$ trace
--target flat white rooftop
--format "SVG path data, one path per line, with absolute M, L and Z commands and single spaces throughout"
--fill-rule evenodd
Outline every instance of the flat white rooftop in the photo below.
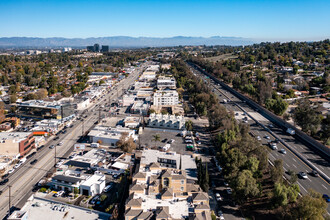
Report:
M 169 214 L 170 214 L 172 218 L 179 219 L 183 219 L 183 218 L 188 216 L 188 212 L 189 204 L 186 199 L 179 198 L 175 198 L 175 197 L 171 200 L 166 200 L 156 199 L 156 197 L 151 195 L 137 194 L 133 196 L 135 197 L 133 198 L 142 198 L 143 202 L 141 208 L 142 208 L 144 212 L 146 212 L 151 209 L 155 210 L 160 206 L 168 206 L 169 208 Z M 175 202 L 173 201 L 177 199 L 179 199 L 180 200 Z
M 42 198 L 42 194 L 38 193 L 37 192 L 36 196 L 31 196 L 21 210 L 28 212 L 28 219 L 39 220 L 43 220 L 47 219 L 47 220 L 70 219 L 82 219 L 87 220 L 104 219 L 104 220 L 108 219 L 112 215 L 105 213 L 87 209 L 80 207 L 54 201 L 48 199 Z
M 96 183 L 99 184 L 101 184 L 104 180 L 105 182 L 105 177 L 106 176 L 102 175 L 95 174 L 93 175 L 86 180 L 86 181 L 81 184 L 84 186 L 89 186 L 89 187 Z

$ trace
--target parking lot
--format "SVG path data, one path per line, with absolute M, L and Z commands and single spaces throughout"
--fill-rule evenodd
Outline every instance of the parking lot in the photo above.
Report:
M 163 147 L 167 144 L 173 139 L 175 141 L 171 143 L 170 151 L 174 151 L 178 153 L 183 154 L 187 153 L 186 148 L 186 143 L 185 145 L 184 140 L 180 135 L 181 131 L 177 130 L 160 129 L 154 128 L 146 128 L 143 130 L 143 134 L 141 134 L 140 139 L 140 143 L 142 147 L 156 148 Z M 154 138 L 155 135 L 159 135 L 160 139 L 160 141 L 155 141 Z

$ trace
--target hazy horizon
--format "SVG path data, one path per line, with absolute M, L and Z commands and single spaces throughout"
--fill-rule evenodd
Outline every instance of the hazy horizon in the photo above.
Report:
M 300 38 L 295 39 L 291 38 L 287 39 L 283 38 L 273 39 L 251 38 L 246 38 L 238 36 L 192 36 L 176 35 L 165 37 L 144 36 L 138 36 L 118 35 L 114 35 L 112 36 L 106 36 L 86 37 L 71 37 L 51 36 L 47 37 L 31 36 L 8 36 L 6 37 L 0 36 L 0 39 L 7 38 L 29 38 L 50 39 L 54 38 L 63 39 L 67 39 L 71 40 L 76 39 L 83 39 L 81 40 L 91 39 L 96 38 L 94 39 L 107 38 L 121 37 L 134 38 L 151 38 L 166 39 L 182 37 L 185 38 L 203 38 L 208 39 L 220 37 L 218 38 L 233 38 L 251 40 L 257 43 L 268 42 L 280 42 L 282 43 L 294 41 L 292 42 L 306 42 L 321 41 L 325 40 L 330 39 L 330 36 L 322 38 L 312 38 L 308 39 Z
M 39 0 L 23 1 L 4 0 L 0 2 L 2 10 L 0 17 L 2 21 L 0 25 L 1 32 L 0 37 L 32 37 L 49 38 L 53 37 L 74 38 L 81 38 L 118 36 L 167 38 L 177 36 L 207 37 L 218 36 L 230 36 L 252 39 L 259 41 L 315 41 L 330 38 L 330 28 L 326 28 L 330 19 L 330 1 L 320 0 L 312 4 L 308 0 L 296 1 L 290 0 L 268 1 L 248 0 L 217 1 L 211 0 L 199 1 L 195 0 L 163 1 L 156 1 L 146 0 L 142 1 L 126 0 L 121 1 L 103 0 L 92 1 L 82 0 L 74 0 L 70 1 L 60 0 L 43 1 Z

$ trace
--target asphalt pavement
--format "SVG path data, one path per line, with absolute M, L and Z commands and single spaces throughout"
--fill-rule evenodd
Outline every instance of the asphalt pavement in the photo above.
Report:
M 285 146 L 281 143 L 277 143 L 278 150 L 271 150 L 270 148 L 269 158 L 272 162 L 277 159 L 283 159 L 283 167 L 285 171 L 290 170 L 296 172 L 294 173 L 305 172 L 308 176 L 307 180 L 298 178 L 297 182 L 300 187 L 301 194 L 307 194 L 308 189 L 313 189 L 323 194 L 330 194 L 330 185 L 326 180 L 321 177 L 314 177 L 311 173 L 312 169 L 303 161 L 296 156 L 292 151 L 296 151 L 299 153 L 320 170 L 328 176 L 330 176 L 330 163 L 308 147 L 281 129 L 277 127 L 264 117 L 228 91 L 215 83 L 211 79 L 210 86 L 214 88 L 214 93 L 218 96 L 219 100 L 227 109 L 236 113 L 235 117 L 239 120 L 244 117 L 248 117 L 248 123 L 250 126 L 251 133 L 256 136 L 260 136 L 262 144 L 267 144 L 269 140 L 264 137 L 268 136 L 272 142 L 275 140 L 274 134 L 290 146 L 290 149 Z M 194 73 L 202 77 L 205 75 L 194 69 L 192 69 Z M 279 149 L 285 149 L 287 154 L 280 153 Z M 286 172 L 284 177 L 289 178 L 289 176 Z M 224 103 L 224 99 L 231 101 Z M 328 214 L 330 211 L 330 207 L 328 206 Z M 272 124 L 272 129 L 268 126 Z M 252 116 L 256 121 L 249 117 Z M 247 115 L 243 115 L 243 113 L 247 113 Z M 266 130 L 265 127 L 271 131 Z
M 73 146 L 81 136 L 83 128 L 86 131 L 93 126 L 98 119 L 98 114 L 89 114 L 83 121 L 78 120 L 73 123 L 73 128 L 67 128 L 67 132 L 64 134 L 59 134 L 59 139 L 55 141 L 51 137 L 46 145 L 32 157 L 27 160 L 24 164 L 13 173 L 8 176 L 9 182 L 2 186 L 0 186 L 2 193 L 0 196 L 0 219 L 3 219 L 8 213 L 9 207 L 13 208 L 25 203 L 27 197 L 31 192 L 33 188 L 47 173 L 55 164 L 55 149 L 50 149 L 49 145 L 56 145 L 56 160 L 57 160 L 68 152 L 73 150 Z M 107 97 L 101 99 L 93 106 L 88 110 L 92 110 L 96 104 L 101 104 L 105 102 L 104 100 L 110 100 L 118 98 L 122 93 L 123 90 L 128 88 L 137 78 L 142 68 L 138 68 L 134 72 L 117 84 L 116 88 L 123 88 L 121 89 L 112 90 L 105 96 Z M 35 159 L 39 159 L 37 163 L 30 166 L 30 162 Z M 57 146 L 58 142 L 63 142 L 63 146 Z M 11 192 L 9 203 L 9 187 Z

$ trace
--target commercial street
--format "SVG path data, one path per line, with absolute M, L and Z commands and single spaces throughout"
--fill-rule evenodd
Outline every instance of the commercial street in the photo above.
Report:
M 72 128 L 67 128 L 67 132 L 64 134 L 59 134 L 59 139 L 55 141 L 51 137 L 45 147 L 36 153 L 36 155 L 27 160 L 23 165 L 8 177 L 9 181 L 6 185 L 0 187 L 2 193 L 0 197 L 0 219 L 4 218 L 8 212 L 9 207 L 17 207 L 17 204 L 27 199 L 26 195 L 30 195 L 32 190 L 36 183 L 54 166 L 55 160 L 54 158 L 55 154 L 55 149 L 50 149 L 49 145 L 55 145 L 57 157 L 57 159 L 63 156 L 69 151 L 73 151 L 73 145 L 75 144 L 82 134 L 83 129 L 86 131 L 93 126 L 98 119 L 98 114 L 90 114 L 86 113 L 87 117 L 82 121 L 78 120 L 74 122 Z M 89 111 L 93 110 L 97 104 L 103 104 L 109 100 L 115 99 L 122 94 L 123 90 L 127 89 L 137 78 L 143 67 L 138 68 L 126 78 L 124 79 L 115 86 L 115 90 L 112 89 L 106 96 L 90 107 Z M 30 166 L 30 162 L 35 159 L 39 159 L 37 163 Z M 11 195 L 10 199 L 11 201 L 9 206 L 9 185 L 10 187 Z M 63 146 L 57 146 L 58 142 L 63 142 Z

